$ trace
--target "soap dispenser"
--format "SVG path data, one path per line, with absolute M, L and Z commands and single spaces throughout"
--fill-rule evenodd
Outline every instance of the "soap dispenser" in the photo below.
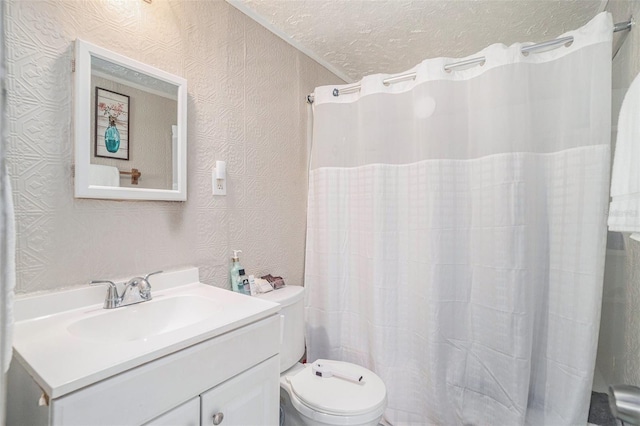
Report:
M 230 270 L 230 281 L 233 292 L 243 292 L 239 289 L 238 285 L 239 275 L 240 277 L 239 270 L 243 269 L 239 261 L 238 253 L 243 252 L 240 250 L 233 250 L 232 266 Z

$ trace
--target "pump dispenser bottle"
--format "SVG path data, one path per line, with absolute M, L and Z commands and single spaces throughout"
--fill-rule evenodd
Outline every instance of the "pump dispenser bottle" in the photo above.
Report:
M 243 269 L 239 261 L 238 253 L 243 252 L 240 250 L 233 250 L 232 266 L 230 270 L 230 281 L 233 292 L 243 292 L 238 288 L 239 270 Z

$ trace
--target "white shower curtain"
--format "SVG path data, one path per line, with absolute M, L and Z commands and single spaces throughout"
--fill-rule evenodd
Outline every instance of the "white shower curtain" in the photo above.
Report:
M 12 337 L 13 315 L 12 309 L 15 281 L 15 222 L 11 187 L 5 161 L 7 125 L 6 118 L 5 51 L 4 38 L 0 42 L 0 425 L 5 425 L 6 407 L 7 373 L 12 356 Z M 0 4 L 0 34 L 4 34 L 4 8 Z
M 520 45 L 493 45 L 470 57 L 485 56 L 486 64 L 448 73 L 442 67 L 458 59 L 430 59 L 413 68 L 417 79 L 384 86 L 384 74 L 363 78 L 359 93 L 332 95 L 333 86 L 315 89 L 313 149 L 310 170 L 305 281 L 308 359 L 327 358 L 358 363 L 375 371 L 387 384 L 388 408 L 384 417 L 393 424 L 486 425 L 569 425 L 586 423 L 598 335 L 605 246 L 610 157 L 611 55 L 612 24 L 610 15 L 602 13 L 580 30 L 564 34 L 574 36 L 574 44 L 524 56 Z

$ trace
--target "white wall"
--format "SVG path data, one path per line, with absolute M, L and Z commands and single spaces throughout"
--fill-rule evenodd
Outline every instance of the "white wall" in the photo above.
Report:
M 303 97 L 316 86 L 342 82 L 334 75 L 221 0 L 197 1 L 157 0 L 150 4 L 139 0 L 49 0 L 37 1 L 11 0 L 5 1 L 8 78 L 8 161 L 13 182 L 17 221 L 17 290 L 22 293 L 85 284 L 92 278 L 125 278 L 148 271 L 194 265 L 200 268 L 202 282 L 228 288 L 228 269 L 232 249 L 243 249 L 242 262 L 249 273 L 283 275 L 291 284 L 302 282 L 306 211 L 306 105 Z M 73 199 L 71 73 L 73 41 L 77 37 L 186 78 L 189 86 L 188 125 L 188 201 L 184 203 L 81 200 Z M 216 160 L 226 160 L 229 180 L 227 197 L 211 196 L 211 170 Z
M 640 386 L 640 243 L 629 239 L 629 234 L 609 233 L 604 285 L 598 356 L 596 362 L 597 369 L 602 375 L 603 384 L 611 384 L 626 383 Z M 614 41 L 614 49 L 620 48 L 613 61 L 612 85 L 613 89 L 612 124 L 612 140 L 615 144 L 618 116 L 624 95 L 634 78 L 640 71 L 640 27 L 637 23 L 630 33 L 617 35 Z M 640 2 L 633 0 L 609 0 L 606 10 L 612 13 L 615 22 L 627 21 L 632 14 L 637 21 L 640 16 Z M 607 389 L 600 387 L 595 390 L 603 391 Z

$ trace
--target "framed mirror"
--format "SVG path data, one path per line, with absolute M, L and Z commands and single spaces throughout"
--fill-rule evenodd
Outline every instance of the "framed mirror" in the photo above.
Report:
M 187 196 L 187 80 L 84 41 L 77 39 L 75 43 L 74 116 L 75 151 L 75 198 L 90 198 L 130 200 L 160 200 L 185 201 Z

